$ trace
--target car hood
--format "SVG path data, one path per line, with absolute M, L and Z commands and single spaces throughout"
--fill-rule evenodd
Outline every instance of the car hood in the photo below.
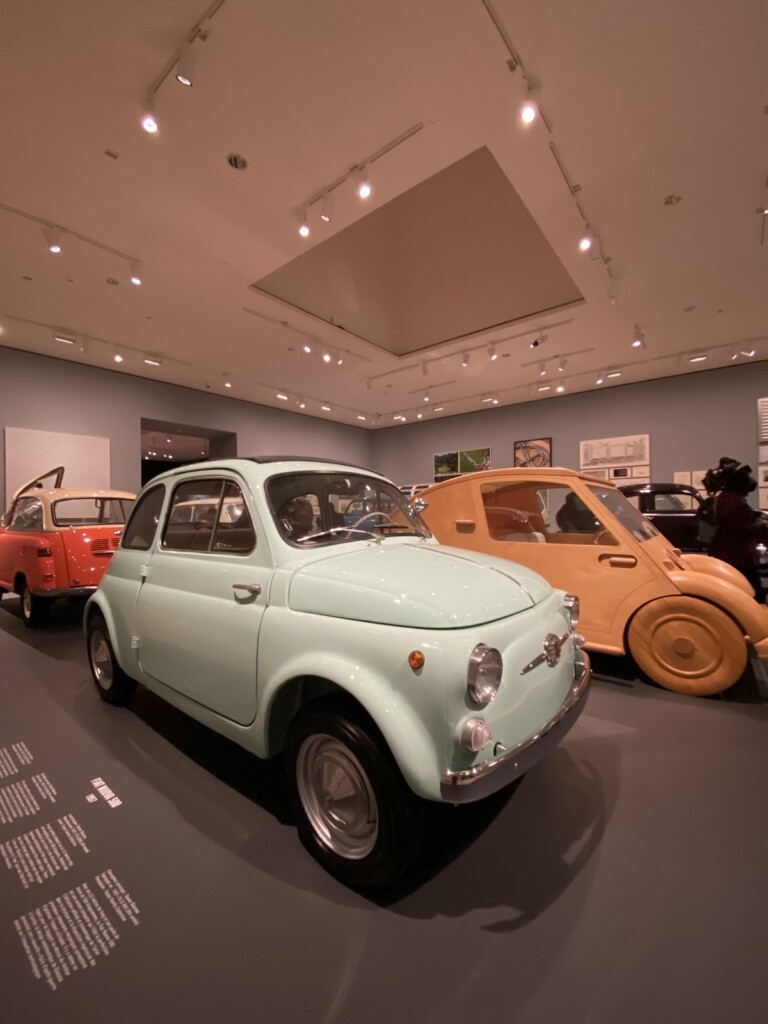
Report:
M 494 621 L 531 608 L 551 593 L 551 586 L 534 571 L 506 560 L 438 545 L 383 541 L 378 544 L 337 553 L 297 569 L 289 585 L 288 604 L 293 610 L 347 619 L 418 628 L 447 629 L 461 628 Z

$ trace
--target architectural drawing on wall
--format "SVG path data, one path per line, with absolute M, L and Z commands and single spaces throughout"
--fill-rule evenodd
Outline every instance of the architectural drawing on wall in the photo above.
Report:
M 650 482 L 649 447 L 649 434 L 588 440 L 580 442 L 580 467 L 582 472 L 592 476 L 600 470 L 600 476 L 619 484 L 628 482 L 637 483 Z

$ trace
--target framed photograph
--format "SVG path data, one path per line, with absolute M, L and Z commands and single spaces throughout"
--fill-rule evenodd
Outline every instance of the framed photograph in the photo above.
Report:
M 457 451 L 437 454 L 433 456 L 434 478 L 435 483 L 459 474 L 459 456 Z
M 469 473 L 481 471 L 489 469 L 491 465 L 491 453 L 489 448 L 480 448 L 482 449 L 464 450 L 459 452 L 459 473 Z
M 514 442 L 514 466 L 548 467 L 552 465 L 551 457 L 552 447 L 551 438 L 537 438 L 539 439 L 520 440 Z

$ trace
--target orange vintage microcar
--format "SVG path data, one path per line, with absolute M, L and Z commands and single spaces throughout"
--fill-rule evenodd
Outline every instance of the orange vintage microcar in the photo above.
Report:
M 682 554 L 610 483 L 563 468 L 509 468 L 464 475 L 430 487 L 414 499 L 414 506 L 426 505 L 421 516 L 440 543 L 501 556 L 535 569 L 555 587 L 579 594 L 581 602 L 580 632 L 584 633 L 588 650 L 619 655 L 629 653 L 653 682 L 680 693 L 704 695 L 720 692 L 735 683 L 745 671 L 750 653 L 768 660 L 768 607 L 757 603 L 746 577 L 726 563 L 703 554 Z
M 60 597 L 85 598 L 95 591 L 113 553 L 117 549 L 127 516 L 136 495 L 129 492 L 62 488 L 64 467 L 57 467 L 28 482 L 16 491 L 4 516 L 0 521 L 0 596 L 10 590 L 20 595 L 22 619 L 27 627 L 34 628 L 43 623 L 53 600 Z

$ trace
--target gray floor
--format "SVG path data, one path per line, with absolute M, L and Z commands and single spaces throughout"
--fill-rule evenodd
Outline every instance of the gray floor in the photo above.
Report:
M 131 709 L 112 709 L 99 700 L 89 679 L 76 607 L 60 604 L 47 628 L 34 632 L 22 628 L 15 597 L 0 602 L 0 750 L 24 742 L 35 760 L 16 777 L 44 772 L 58 793 L 33 816 L 0 824 L 0 842 L 72 813 L 86 833 L 88 852 L 75 847 L 70 869 L 26 888 L 0 857 L 0 993 L 5 1019 L 35 1024 L 57 1020 L 93 1024 L 129 1022 L 318 1022 L 338 1024 L 494 1019 L 512 1022 L 763 1024 L 768 1014 L 768 895 L 768 706 L 759 689 L 744 686 L 725 699 L 687 699 L 650 687 L 625 660 L 601 660 L 587 710 L 560 748 L 528 775 L 510 796 L 467 815 L 460 811 L 438 819 L 420 887 L 387 906 L 374 905 L 336 884 L 304 852 L 286 815 L 277 768 L 256 761 L 140 690 Z M 119 937 L 110 953 L 51 986 L 34 975 L 13 923 L 54 898 L 110 869 L 136 904 L 138 925 L 111 918 Z M 121 801 L 120 807 L 86 800 L 100 777 Z

